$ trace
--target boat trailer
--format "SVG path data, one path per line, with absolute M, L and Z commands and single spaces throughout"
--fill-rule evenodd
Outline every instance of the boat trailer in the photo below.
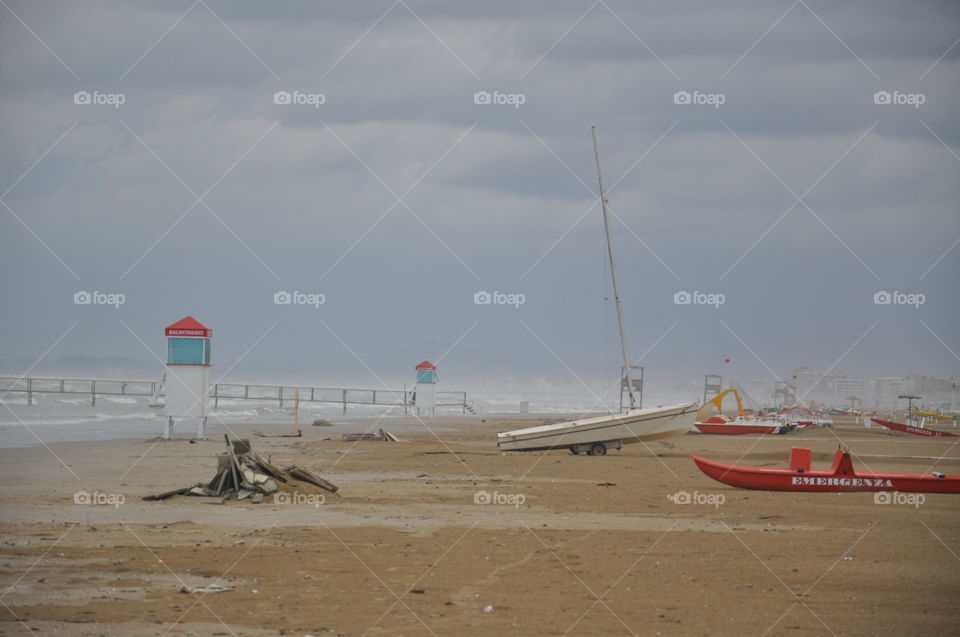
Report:
M 600 456 L 605 455 L 609 449 L 617 450 L 621 449 L 624 443 L 622 439 L 617 440 L 598 442 L 575 444 L 569 447 L 570 452 L 575 455 L 588 454 L 586 455 Z

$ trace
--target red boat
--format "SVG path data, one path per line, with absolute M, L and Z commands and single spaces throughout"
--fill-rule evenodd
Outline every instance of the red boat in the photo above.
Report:
M 758 424 L 747 421 L 738 420 L 734 421 L 729 420 L 722 416 L 715 416 L 702 422 L 695 423 L 694 429 L 704 434 L 727 435 L 756 434 L 762 435 L 776 433 L 780 428 L 780 424 Z
M 804 448 L 791 448 L 790 468 L 777 468 L 719 463 L 696 456 L 691 456 L 699 468 L 708 476 L 722 483 L 739 488 L 778 491 L 818 492 L 887 491 L 929 493 L 960 493 L 960 475 L 898 473 L 894 472 L 856 472 L 853 467 L 849 452 L 837 449 L 832 466 L 829 470 L 811 470 L 811 450 Z
M 952 433 L 931 429 L 910 426 L 874 418 L 870 418 L 873 422 L 893 430 L 905 433 L 929 437 L 960 437 L 960 435 Z
M 753 420 L 745 410 L 739 392 L 736 388 L 731 388 L 720 393 L 704 403 L 698 412 L 698 419 L 692 431 L 704 434 L 725 435 L 735 435 L 750 434 L 761 435 L 784 432 L 788 430 L 781 422 L 757 421 Z M 737 406 L 737 417 L 732 419 L 723 414 L 723 398 L 731 393 L 735 397 Z M 707 418 L 705 418 L 711 409 L 717 414 Z

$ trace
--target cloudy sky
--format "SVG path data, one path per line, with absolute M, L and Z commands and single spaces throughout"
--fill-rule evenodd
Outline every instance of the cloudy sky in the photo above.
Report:
M 960 371 L 957 280 L 960 267 L 960 120 L 957 116 L 960 6 L 952 2 L 633 2 L 598 0 L 459 3 L 419 0 L 355 2 L 74 2 L 3 0 L 0 10 L 0 322 L 0 358 L 30 362 L 70 356 L 120 356 L 147 361 L 164 350 L 162 327 L 188 313 L 214 327 L 217 370 L 241 381 L 265 364 L 288 365 L 328 379 L 351 363 L 377 385 L 358 358 L 391 383 L 405 377 L 389 365 L 441 357 L 448 377 L 597 374 L 620 365 L 589 129 L 597 127 L 633 357 L 648 367 L 648 378 L 701 378 L 730 356 L 727 375 L 773 379 L 801 365 L 872 377 L 921 373 L 949 377 Z M 483 290 L 523 304 L 473 303 Z M 90 305 L 73 303 L 80 291 L 100 292 Z M 280 291 L 300 292 L 289 305 L 273 303 Z M 674 303 L 684 291 L 693 303 Z

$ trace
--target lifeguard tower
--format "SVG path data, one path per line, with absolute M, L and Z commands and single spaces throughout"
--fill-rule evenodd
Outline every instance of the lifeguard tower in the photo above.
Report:
M 416 410 L 417 416 L 433 416 L 435 409 L 435 386 L 438 380 L 437 367 L 428 360 L 425 360 L 415 366 L 416 374 L 415 397 L 414 403 Z
M 212 330 L 189 315 L 182 319 L 166 327 L 165 334 L 168 343 L 167 354 L 165 393 L 165 413 L 167 420 L 163 438 L 168 439 L 172 436 L 176 419 L 189 419 L 197 421 L 197 438 L 207 439 L 207 431 L 208 393 L 211 362 L 211 344 Z

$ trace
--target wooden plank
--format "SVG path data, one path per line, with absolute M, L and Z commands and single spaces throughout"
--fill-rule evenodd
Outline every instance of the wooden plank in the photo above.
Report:
M 302 437 L 302 432 L 300 429 L 296 429 L 293 433 L 266 434 L 255 430 L 253 430 L 254 435 L 260 437 L 269 437 L 292 438 L 298 438 Z
M 272 477 L 283 482 L 287 482 L 286 477 L 282 475 L 282 471 L 278 468 L 267 461 L 254 452 L 252 450 L 249 455 L 252 460 L 259 466 L 259 468 Z
M 219 470 L 213 478 L 206 486 L 211 490 L 219 493 L 218 486 L 218 482 L 220 482 L 226 470 Z
M 357 441 L 361 440 L 368 441 L 382 441 L 385 439 L 378 433 L 344 433 L 341 438 L 345 441 Z
M 163 500 L 173 496 L 186 493 L 196 486 L 201 486 L 202 482 L 198 484 L 152 495 L 144 496 L 141 500 L 150 501 L 154 501 Z
M 229 474 L 229 470 L 224 470 L 219 473 L 219 479 L 215 485 L 214 484 L 214 489 L 218 495 L 222 495 L 224 492 L 224 488 Z
M 334 493 L 335 493 L 339 490 L 337 486 L 330 482 L 301 467 L 295 467 L 288 471 L 290 476 L 299 480 L 310 483 Z
M 240 481 L 238 474 L 237 460 L 234 451 L 234 445 L 231 444 L 228 434 L 224 434 L 224 437 L 227 443 L 228 451 L 231 461 L 231 474 L 233 481 L 233 488 L 230 490 L 238 490 L 240 487 Z

